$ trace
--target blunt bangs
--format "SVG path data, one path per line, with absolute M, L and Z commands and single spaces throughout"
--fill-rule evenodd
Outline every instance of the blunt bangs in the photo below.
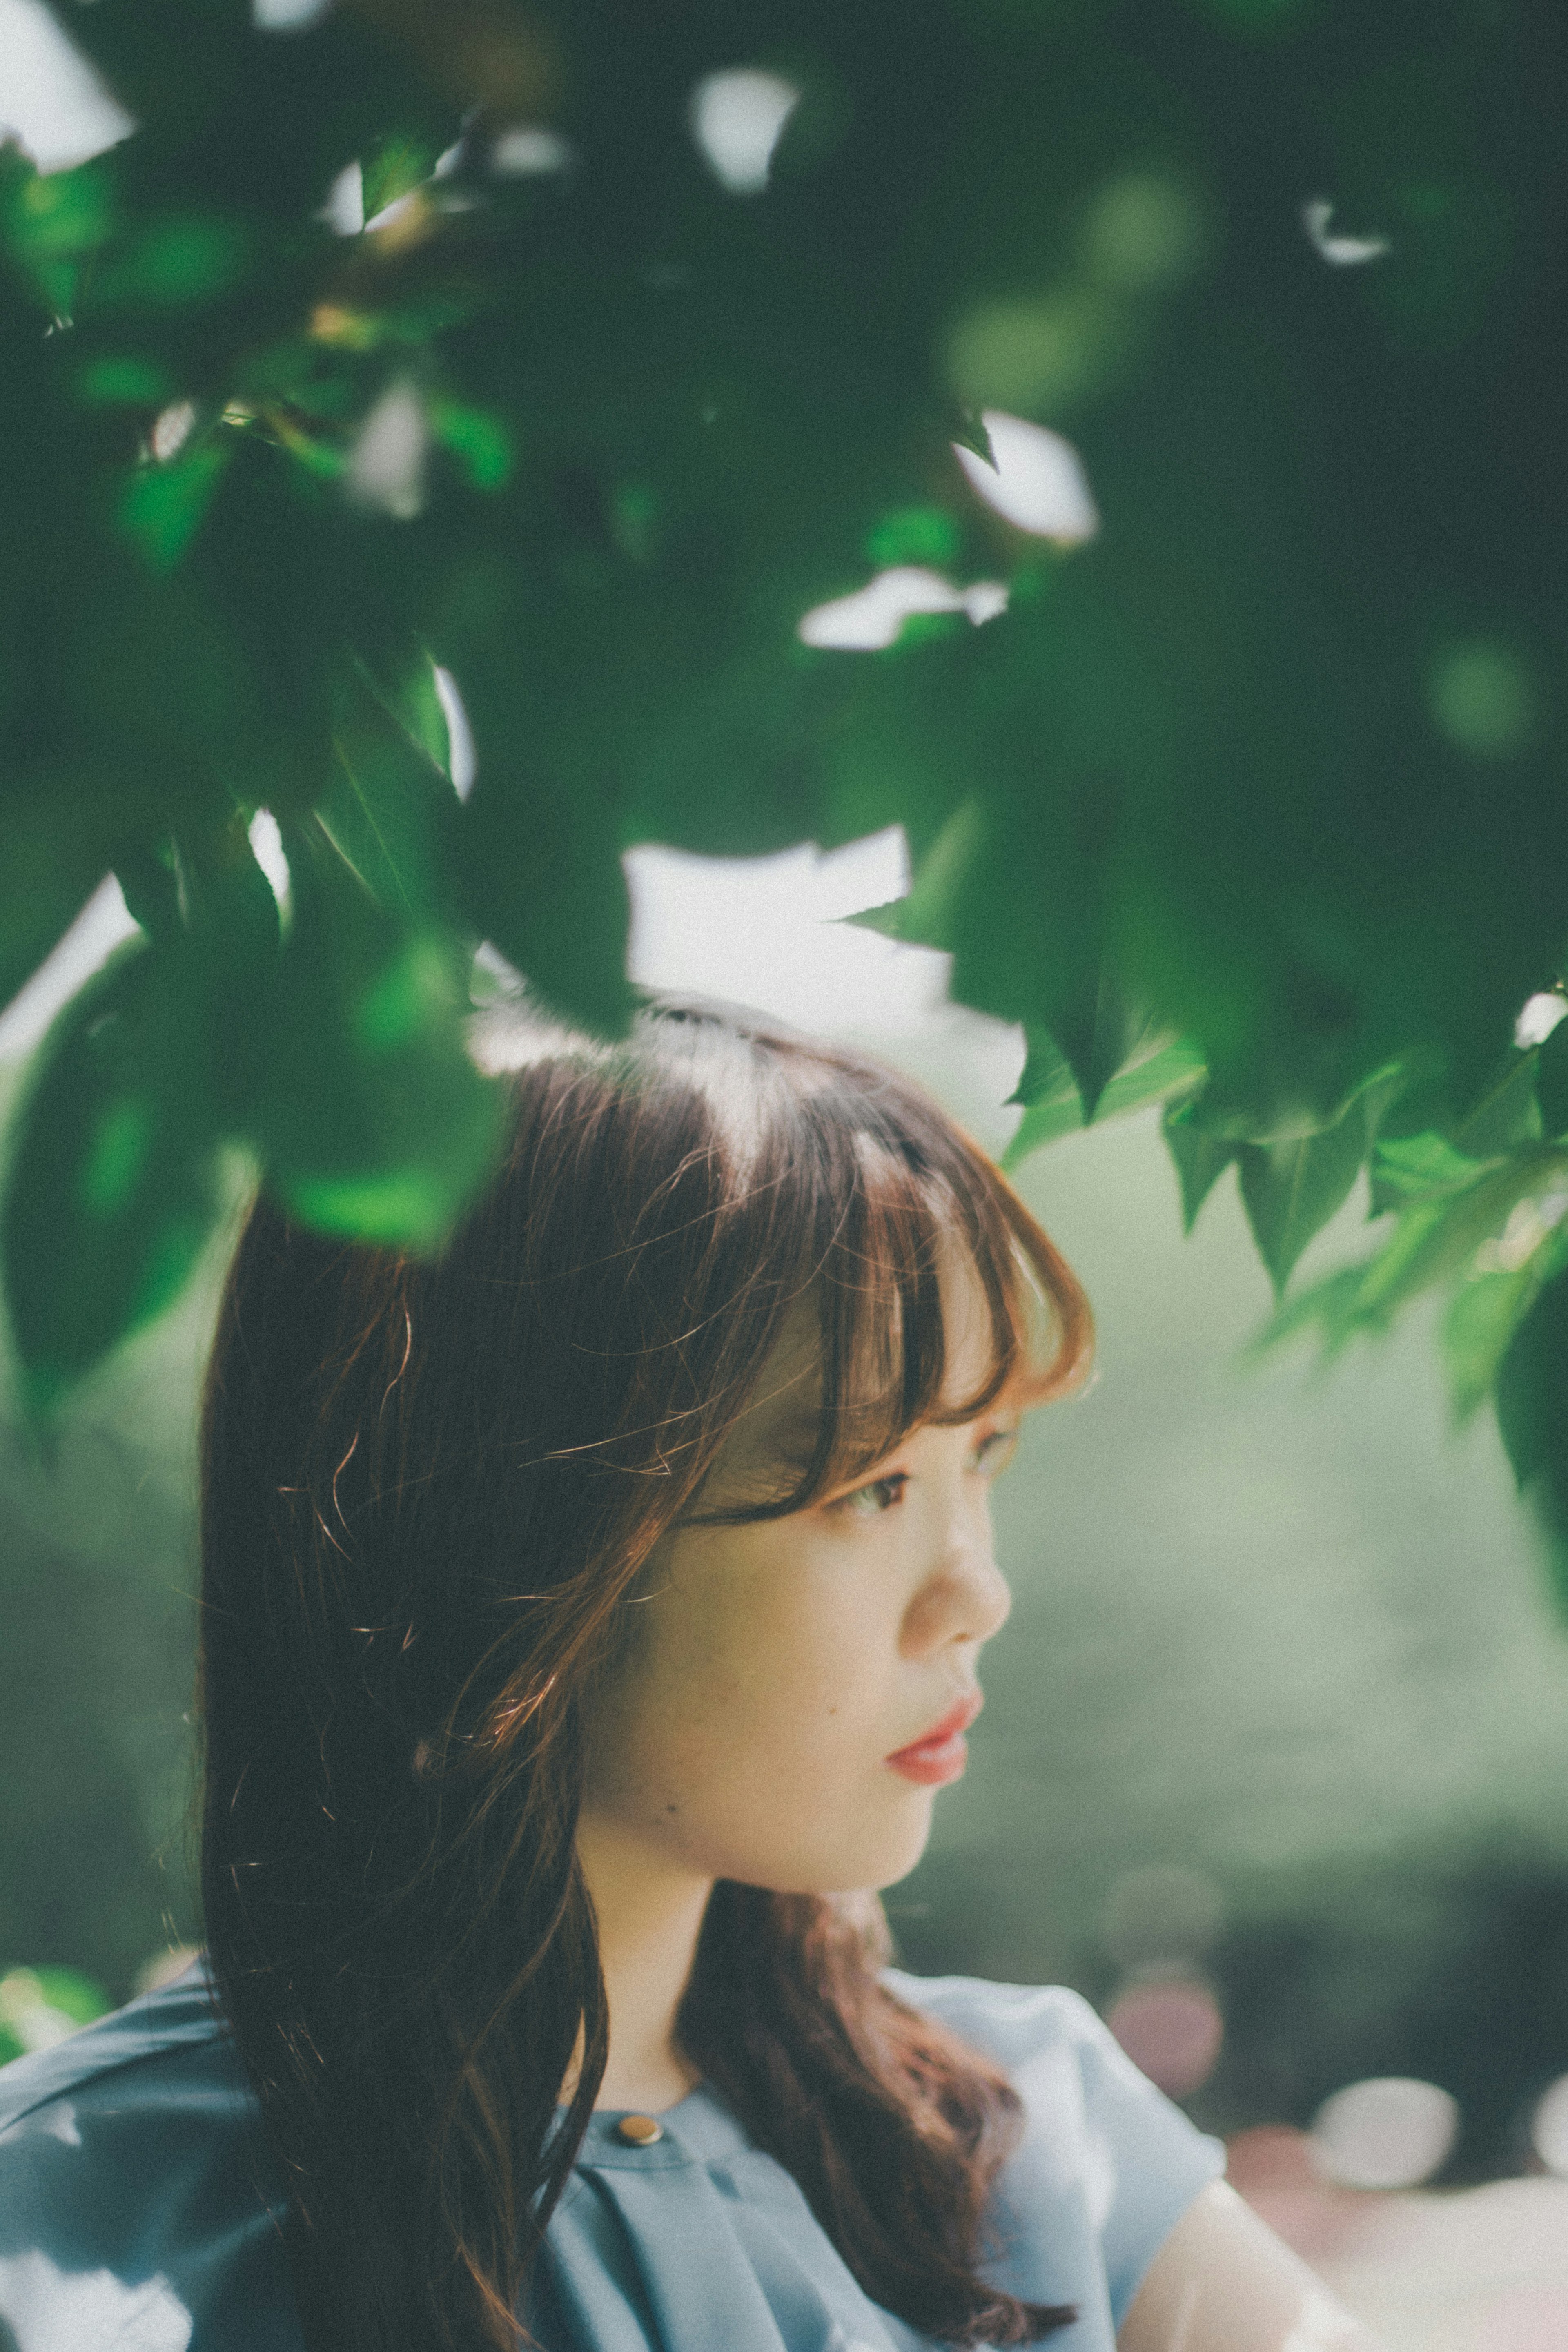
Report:
M 1020 1411 L 1071 1391 L 1085 1375 L 1092 1343 L 1088 1302 L 1069 1266 L 995 1165 L 916 1085 L 878 1064 L 732 1013 L 685 1005 L 663 1008 L 643 1034 L 663 1066 L 683 1065 L 713 1122 L 708 1153 L 722 1198 L 715 1203 L 716 1224 L 748 1223 L 766 1250 L 765 1287 L 778 1303 L 775 1342 L 792 1307 L 814 1322 L 815 1361 L 798 1379 L 801 1443 L 781 1447 L 764 1497 L 714 1512 L 693 1510 L 694 1522 L 731 1524 L 789 1516 L 863 1475 L 922 1423 L 961 1424 L 999 1402 Z M 973 1277 L 988 1318 L 985 1376 L 967 1396 L 944 1394 L 950 1354 L 942 1285 L 965 1270 Z

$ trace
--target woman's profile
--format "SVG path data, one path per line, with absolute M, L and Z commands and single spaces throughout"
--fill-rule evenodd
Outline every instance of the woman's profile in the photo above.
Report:
M 204 1411 L 201 1633 L 205 1960 L 172 1986 L 0 2074 L 0 2346 L 55 2352 L 892 2352 L 1046 2342 L 1069 2352 L 1350 2352 L 1368 2341 L 1218 2179 L 1224 2155 L 1138 2074 L 1075 1994 L 891 1971 L 878 1893 L 913 1868 L 981 1702 L 977 1664 L 1009 1609 L 990 1537 L 989 1490 L 1027 1410 L 1073 1387 L 1088 1362 L 1090 1315 L 1074 1276 L 992 1165 L 913 1084 L 852 1055 L 711 1008 L 649 1012 L 627 1046 L 599 1046 L 497 1012 L 479 1045 L 512 1090 L 503 1171 L 438 1260 L 320 1238 L 259 1201 L 228 1274 Z

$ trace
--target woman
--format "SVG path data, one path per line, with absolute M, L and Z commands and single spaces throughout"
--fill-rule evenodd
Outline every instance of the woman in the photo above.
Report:
M 321 1240 L 258 1203 L 233 1265 L 212 1360 L 205 1413 L 202 1631 L 206 1967 L 0 2081 L 0 2309 L 21 2352 L 152 2347 L 155 2352 L 869 2352 L 1045 2341 L 1086 2352 L 1313 2352 L 1364 2341 L 1217 2178 L 1223 2156 L 1134 2072 L 1075 1996 L 891 1974 L 876 1890 L 913 1867 L 980 1702 L 976 1662 L 1009 1608 L 991 1549 L 988 1491 L 1026 1409 L 1072 1386 L 1088 1359 L 1089 1313 L 1070 1271 L 996 1171 L 913 1086 L 852 1056 L 710 1011 L 666 1010 L 615 1050 L 493 1018 L 481 1052 L 514 1071 L 515 1122 L 505 1171 L 438 1263 Z

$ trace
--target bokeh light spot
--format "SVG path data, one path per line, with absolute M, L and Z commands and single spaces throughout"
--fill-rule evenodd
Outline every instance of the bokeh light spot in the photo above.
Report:
M 1568 2074 L 1558 2078 L 1539 2099 L 1531 2122 L 1531 2140 L 1537 2155 L 1550 2172 L 1568 2179 Z
M 325 15 L 332 0 L 253 0 L 253 20 L 258 30 L 276 32 L 301 31 L 308 28 Z
M 151 453 L 157 461 L 165 464 L 175 457 L 187 440 L 196 420 L 196 410 L 193 403 L 187 399 L 169 404 L 154 420 L 150 437 Z
M 350 496 L 359 505 L 380 509 L 399 520 L 411 520 L 421 511 L 423 502 L 423 473 L 429 430 L 422 400 L 413 384 L 393 383 L 372 406 L 361 425 L 349 461 L 346 482 Z
M 810 609 L 799 622 L 797 635 L 809 646 L 844 651 L 878 651 L 894 645 L 906 623 L 916 616 L 964 613 L 976 626 L 995 618 L 1007 608 L 1008 592 L 1000 582 L 980 582 L 960 590 L 940 573 L 921 567 L 897 566 L 882 572 L 862 590 Z
M 1044 294 L 983 303 L 964 315 L 951 332 L 947 353 L 948 373 L 956 393 L 970 407 L 1036 412 L 1061 409 L 1092 391 L 1121 354 L 1128 333 L 1121 304 L 1100 289 L 1070 285 Z
M 802 95 L 797 86 L 779 76 L 755 68 L 716 71 L 699 81 L 691 97 L 689 119 L 693 138 L 720 184 L 731 194 L 757 194 L 767 188 L 773 154 L 789 116 Z
M 1391 241 L 1382 234 L 1364 236 L 1332 232 L 1331 226 L 1334 206 L 1329 199 L 1314 198 L 1302 206 L 1301 220 L 1309 238 L 1321 257 L 1336 268 L 1360 266 L 1382 258 L 1392 250 Z
M 1173 178 L 1152 173 L 1125 173 L 1107 181 L 1094 196 L 1083 226 L 1082 250 L 1084 267 L 1096 281 L 1117 289 L 1139 291 L 1171 286 L 1190 277 L 1202 261 L 1207 240 L 1204 210 L 1191 189 Z
M 1060 435 L 998 410 L 986 410 L 983 416 L 995 462 L 989 465 L 975 452 L 956 443 L 954 450 L 968 480 L 983 501 L 1018 528 L 1065 546 L 1080 543 L 1098 532 L 1100 517 L 1081 461 L 1072 445 Z
M 1116 1996 L 1106 2013 L 1106 2023 L 1119 2044 L 1143 2073 L 1171 2096 L 1186 2097 L 1198 2090 L 1212 2072 L 1223 2042 L 1223 2020 L 1214 1991 L 1200 1980 L 1177 1979 L 1135 1983 Z
M 1319 2110 L 1311 2131 L 1314 2160 L 1328 2178 L 1349 2188 L 1386 2189 L 1412 2188 L 1429 2179 L 1445 2163 L 1458 2134 L 1459 2112 L 1455 2099 L 1436 2084 L 1406 2076 L 1363 2080 L 1333 2095 Z
M 269 809 L 263 808 L 256 811 L 248 826 L 248 839 L 256 861 L 271 888 L 278 908 L 280 920 L 287 920 L 291 912 L 291 876 L 277 819 Z
M 567 170 L 576 160 L 574 148 L 564 136 L 545 125 L 517 124 L 499 131 L 489 151 L 490 169 L 499 176 L 515 177 L 546 176 Z
M 85 57 L 78 50 L 54 13 L 37 0 L 0 0 L 0 57 L 4 61 L 4 87 L 0 93 L 0 135 L 15 134 L 43 174 L 72 169 L 125 138 L 137 127 Z
M 17 1968 L 0 1977 L 0 2031 L 24 2052 L 34 2052 L 54 2047 L 78 2030 L 79 2021 L 49 2000 L 44 1983 L 34 1970 Z
M 364 227 L 363 181 L 361 164 L 356 160 L 344 166 L 333 179 L 319 216 L 339 236 L 357 236 Z
M 1516 1019 L 1513 1039 L 1517 1047 L 1524 1051 L 1543 1044 L 1568 1013 L 1568 998 L 1555 991 L 1533 993 L 1526 1002 Z
M 1498 640 L 1473 640 L 1447 649 L 1434 663 L 1428 683 L 1428 708 L 1437 728 L 1457 749 L 1480 760 L 1500 760 L 1520 754 L 1531 746 L 1536 736 L 1537 698 L 1529 667 L 1514 648 Z

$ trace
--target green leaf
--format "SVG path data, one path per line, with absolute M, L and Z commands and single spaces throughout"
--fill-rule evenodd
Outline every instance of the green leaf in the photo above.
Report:
M 630 904 L 622 862 L 621 811 L 601 780 L 583 774 L 570 791 L 538 755 L 530 710 L 516 688 L 514 636 L 504 583 L 479 625 L 470 621 L 448 653 L 438 640 L 432 648 L 455 675 L 473 730 L 476 763 L 475 788 L 458 811 L 451 865 L 457 914 L 478 938 L 490 940 L 555 1012 L 604 1036 L 624 1034 L 635 1002 L 625 973 Z
M 906 911 L 909 902 L 906 896 L 836 919 L 851 926 L 865 929 L 882 936 L 899 940 L 906 940 Z
M 1025 1069 L 1010 1100 L 1025 1105 L 1025 1114 L 1003 1156 L 1002 1165 L 1009 1171 L 1019 1166 L 1032 1151 L 1083 1126 L 1082 1098 L 1070 1066 L 1047 1034 L 1030 1028 Z M 1096 1125 L 1187 1093 L 1202 1083 L 1205 1066 L 1194 1046 L 1146 1028 L 1128 1061 L 1105 1086 L 1093 1118 Z
M 1033 1031 L 1028 1033 L 1028 1050 L 1024 1070 L 1009 1101 L 1024 1105 L 1024 1114 L 1002 1157 L 1001 1165 L 1009 1171 L 1017 1168 L 1030 1154 L 1045 1144 L 1081 1129 L 1083 1123 L 1082 1098 L 1071 1069 L 1048 1035 Z
M 978 800 L 970 799 L 959 805 L 947 818 L 916 867 L 910 892 L 902 898 L 845 919 L 852 923 L 894 939 L 943 950 L 951 949 L 954 906 L 987 845 L 986 814 Z
M 1475 1159 L 1459 1150 L 1445 1137 L 1431 1130 L 1411 1137 L 1385 1139 L 1378 1143 L 1371 1167 L 1371 1211 L 1375 1216 L 1420 1200 L 1447 1197 L 1468 1189 L 1488 1171 L 1493 1162 Z
M 1031 1108 L 1042 1102 L 1053 1102 L 1077 1096 L 1077 1086 L 1067 1063 L 1049 1034 L 1026 1027 L 1026 1057 L 1024 1066 L 1009 1103 Z
M 1107 960 L 1101 961 L 1087 987 L 1058 1013 L 1051 1031 L 1077 1081 L 1087 1121 L 1096 1118 L 1103 1093 L 1116 1074 L 1131 1062 L 1146 1062 L 1168 1036 L 1168 1029 L 1130 1001 L 1116 971 Z
M 1166 1111 L 1163 1126 L 1165 1139 L 1176 1168 L 1181 1190 L 1184 1228 L 1190 1234 L 1201 1207 L 1218 1180 L 1237 1158 L 1239 1147 L 1230 1139 L 1209 1133 L 1194 1123 L 1189 1106 L 1182 1105 Z
M 451 746 L 446 716 L 437 689 L 434 663 L 423 654 L 412 665 L 399 686 L 385 699 L 392 717 L 420 751 L 450 781 Z
M 1537 1097 L 1539 1054 L 1534 1049 L 1521 1053 L 1511 1046 L 1452 1136 L 1457 1147 L 1472 1158 L 1485 1159 L 1541 1137 L 1543 1129 Z
M 1278 1293 L 1282 1293 L 1300 1254 L 1346 1199 L 1362 1167 L 1368 1145 L 1365 1115 L 1359 1105 L 1354 1105 L 1334 1127 L 1314 1135 L 1268 1144 L 1241 1144 L 1236 1147 L 1241 1192 L 1253 1234 Z
M 1565 1163 L 1562 1153 L 1533 1144 L 1484 1167 L 1471 1184 L 1412 1199 L 1396 1215 L 1392 1234 L 1371 1256 L 1315 1286 L 1279 1313 L 1264 1337 L 1265 1345 L 1316 1322 L 1335 1347 L 1355 1331 L 1376 1333 L 1387 1328 L 1397 1310 L 1422 1294 L 1453 1282 L 1469 1286 L 1525 1271 L 1536 1285 L 1551 1277 L 1568 1242 L 1564 1230 Z M 1455 1344 L 1466 1351 L 1483 1343 L 1486 1309 L 1478 1303 L 1473 1328 L 1461 1316 Z M 1456 1401 L 1463 1410 L 1470 1376 L 1462 1367 L 1456 1382 Z
M 96 158 L 71 170 L 40 175 L 30 167 L 9 175 L 4 190 L 4 240 L 32 278 L 44 300 L 57 315 L 69 316 L 84 263 L 108 243 L 114 231 L 117 211 L 112 166 L 106 158 Z
M 1149 1033 L 1143 1046 L 1111 1080 L 1095 1113 L 1095 1119 L 1121 1119 L 1133 1110 L 1147 1110 L 1151 1103 L 1166 1103 L 1197 1094 L 1206 1076 L 1204 1058 L 1190 1038 Z
M 619 831 L 612 811 L 566 800 L 549 790 L 506 790 L 481 754 L 480 772 L 461 820 L 456 863 L 464 910 L 476 931 L 492 942 L 555 1011 L 601 1035 L 622 1035 L 628 1025 L 634 1000 L 625 971 L 631 904 L 619 858 Z
M 1382 1325 L 1374 1325 L 1364 1311 L 1362 1297 L 1364 1265 L 1354 1265 L 1338 1270 L 1280 1304 L 1267 1324 L 1249 1344 L 1247 1353 L 1260 1356 L 1288 1340 L 1311 1332 L 1317 1337 L 1326 1358 L 1335 1358 L 1353 1339 Z
M 1500 1433 L 1520 1490 L 1523 1493 L 1536 1478 L 1551 1472 L 1564 1498 L 1568 1500 L 1568 1465 L 1563 1456 L 1563 1430 L 1568 1427 L 1568 1282 L 1561 1279 L 1542 1288 L 1519 1326 L 1500 1366 L 1496 1381 L 1496 1407 Z
M 1541 1290 L 1542 1275 L 1531 1265 L 1515 1270 L 1477 1274 L 1459 1285 L 1452 1297 L 1442 1323 L 1442 1346 L 1456 1418 L 1465 1423 L 1492 1391 L 1515 1334 Z
M 1149 1027 L 1127 1062 L 1107 1084 L 1095 1116 L 1096 1123 L 1124 1116 L 1160 1102 L 1190 1096 L 1205 1082 L 1206 1068 L 1200 1051 L 1194 1043 Z
M 334 783 L 316 809 L 317 819 L 345 863 L 381 906 L 410 919 L 439 918 L 447 902 L 446 866 L 455 835 L 459 808 L 445 772 L 382 694 L 363 664 L 352 658 L 341 664 L 333 695 Z M 431 726 L 430 713 L 416 711 L 409 715 Z
M 398 133 L 382 138 L 365 158 L 361 165 L 364 219 L 370 222 L 390 204 L 429 178 L 441 151 L 432 138 L 424 135 Z
M 34 779 L 5 811 L 0 861 L 0 1007 L 6 1006 L 59 940 L 110 868 L 123 820 L 83 782 L 68 777 L 46 784 Z
M 154 362 L 131 354 L 102 357 L 84 364 L 75 378 L 78 397 L 86 404 L 98 406 L 128 405 L 156 407 L 173 399 L 178 387 L 165 368 Z
M 93 309 L 123 309 L 143 312 L 183 309 L 235 289 L 251 274 L 254 256 L 250 225 L 240 219 L 194 212 L 149 222 L 118 247 L 92 278 Z
M 184 917 L 178 854 L 172 836 L 151 841 L 142 836 L 122 843 L 116 853 L 114 871 L 131 916 L 152 939 L 177 936 L 183 926 Z
M 866 560 L 880 569 L 904 565 L 944 568 L 956 562 L 961 551 L 963 534 L 956 519 L 943 507 L 923 505 L 895 509 L 881 516 L 866 537 L 865 547 Z
M 503 1131 L 504 1107 L 498 1087 L 478 1073 L 465 1052 L 467 944 L 427 923 L 414 924 L 374 902 L 319 828 L 286 832 L 295 902 L 251 1106 L 251 1129 L 270 1189 L 290 1213 L 322 1232 L 423 1252 L 439 1247 L 492 1174 Z
M 119 509 L 120 529 L 139 550 L 155 574 L 170 572 L 181 562 L 199 528 L 224 472 L 230 452 L 225 442 L 209 440 L 193 443 L 167 464 L 150 459 L 137 466 L 124 483 Z
M 155 1318 L 178 1296 L 202 1251 L 218 1209 L 216 1118 L 203 1077 L 208 1052 L 199 1011 L 166 955 L 133 941 L 65 1009 L 45 1044 L 17 1118 L 0 1208 L 0 1245 L 24 1400 L 34 1416 L 47 1417 L 71 1386 L 125 1337 Z
M 1553 1139 L 1568 1134 L 1568 1019 L 1552 1028 L 1535 1055 L 1535 1087 L 1542 1131 Z
M 515 460 L 513 436 L 506 422 L 496 413 L 448 398 L 435 397 L 426 403 L 426 415 L 436 439 L 456 457 L 471 487 L 485 492 L 502 489 L 511 477 Z
M 961 411 L 952 428 L 952 438 L 959 446 L 971 451 L 989 466 L 995 467 L 995 456 L 989 432 L 979 411 L 967 409 Z
M 1568 1279 L 1560 1276 L 1542 1286 L 1515 1331 L 1498 1371 L 1494 1394 L 1500 1432 L 1520 1490 L 1535 1503 L 1552 1543 L 1549 1562 L 1557 1604 L 1568 1615 Z
M 1253 1233 L 1279 1296 L 1302 1250 L 1344 1202 L 1373 1147 L 1380 1117 L 1404 1087 L 1404 1073 L 1396 1064 L 1366 1079 L 1335 1123 L 1319 1131 L 1262 1142 L 1241 1142 L 1237 1149 L 1240 1189 Z

